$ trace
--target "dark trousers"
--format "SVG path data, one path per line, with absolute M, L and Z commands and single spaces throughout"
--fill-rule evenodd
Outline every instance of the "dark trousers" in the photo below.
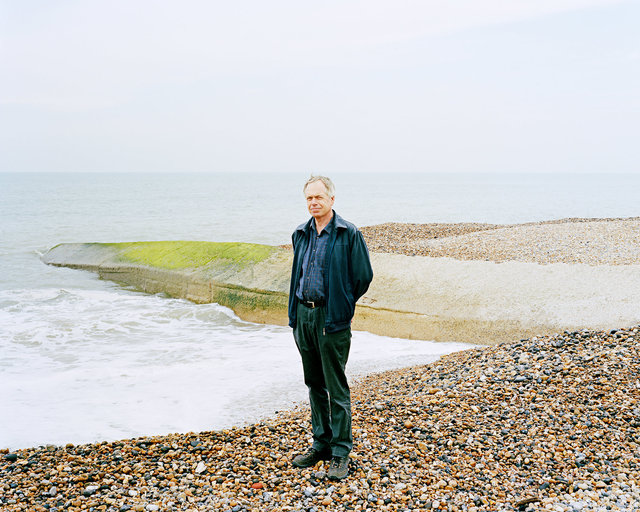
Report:
M 311 410 L 313 441 L 313 448 L 320 450 L 330 448 L 333 456 L 343 457 L 349 454 L 353 445 L 351 426 L 351 409 L 350 392 L 345 372 L 351 341 L 351 333 L 350 328 L 334 333 L 324 333 L 325 307 L 309 308 L 299 303 L 297 310 L 297 320 L 293 334 L 302 360 L 305 383 L 308 387 Z

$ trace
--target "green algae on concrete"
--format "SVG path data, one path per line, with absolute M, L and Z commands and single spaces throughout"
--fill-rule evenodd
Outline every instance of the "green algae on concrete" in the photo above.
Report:
M 238 268 L 243 268 L 263 261 L 273 254 L 279 248 L 271 246 L 247 243 L 222 242 L 184 241 L 155 241 L 151 242 L 130 242 L 103 244 L 104 246 L 117 248 L 119 259 L 123 262 L 143 265 L 170 270 L 179 270 L 202 267 L 216 261 L 224 261 L 232 263 Z

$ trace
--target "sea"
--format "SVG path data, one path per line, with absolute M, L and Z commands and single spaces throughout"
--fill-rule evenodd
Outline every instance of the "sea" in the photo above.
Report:
M 149 295 L 99 278 L 94 273 L 46 266 L 40 256 L 56 244 L 67 242 L 110 242 L 152 240 L 194 240 L 251 242 L 276 245 L 288 243 L 293 229 L 308 218 L 301 188 L 309 173 L 42 173 L 0 173 L 0 448 L 16 449 L 51 444 L 84 443 L 170 433 L 224 429 L 257 421 L 307 401 L 299 359 L 289 327 L 256 324 L 240 320 L 231 310 L 216 304 L 200 305 L 160 295 Z M 335 211 L 360 226 L 391 222 L 481 222 L 506 224 L 575 217 L 612 218 L 640 216 L 640 174 L 462 174 L 342 173 L 332 176 L 336 186 Z M 448 343 L 400 339 L 354 331 L 347 374 L 352 382 L 372 373 L 431 362 L 442 355 L 470 347 L 463 339 Z

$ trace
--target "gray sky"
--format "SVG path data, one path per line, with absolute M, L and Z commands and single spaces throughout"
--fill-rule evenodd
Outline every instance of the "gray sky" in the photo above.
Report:
M 284 0 L 258 1 L 136 0 L 72 1 L 0 0 L 0 171 L 313 171 L 331 174 L 344 171 L 487 172 L 640 172 L 640 1 L 588 0 L 402 0 L 322 1 Z

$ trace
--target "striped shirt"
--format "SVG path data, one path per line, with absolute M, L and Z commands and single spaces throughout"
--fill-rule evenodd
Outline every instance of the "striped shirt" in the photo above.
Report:
M 309 245 L 303 259 L 302 270 L 302 274 L 296 295 L 300 300 L 311 301 L 324 301 L 326 296 L 324 286 L 324 278 L 326 270 L 326 253 L 331 232 L 334 228 L 333 217 L 328 225 L 318 234 L 314 218 L 312 222 Z

